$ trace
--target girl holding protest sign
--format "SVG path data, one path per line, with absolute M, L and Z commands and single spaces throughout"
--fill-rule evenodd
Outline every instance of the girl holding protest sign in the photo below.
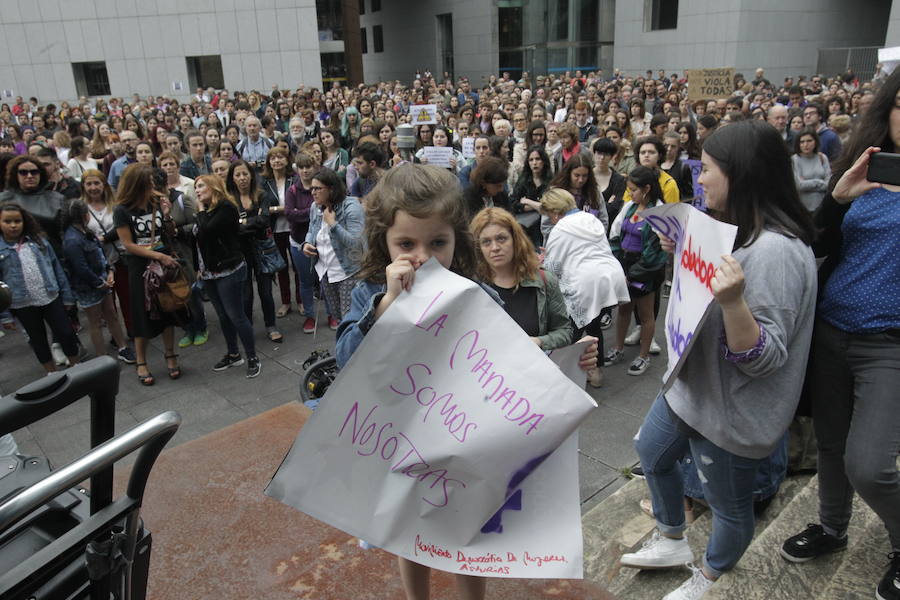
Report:
M 404 164 L 389 170 L 366 198 L 365 235 L 367 251 L 358 274 L 359 282 L 353 290 L 351 308 L 339 326 L 335 357 L 339 366 L 345 365 L 374 323 L 403 292 L 410 290 L 415 283 L 416 270 L 433 256 L 445 268 L 463 276 L 474 279 L 476 275 L 476 250 L 469 228 L 469 214 L 455 177 L 444 168 L 426 165 Z M 397 560 L 408 600 L 417 600 L 429 598 L 430 568 L 401 557 Z M 485 594 L 486 579 L 457 573 L 456 578 L 461 597 L 467 600 L 482 600 Z M 580 362 L 584 370 L 596 367 L 596 344 L 588 344 Z M 499 301 L 498 294 L 485 284 L 481 284 L 487 293 Z
M 811 221 L 798 196 L 787 151 L 776 130 L 763 122 L 739 122 L 713 134 L 703 146 L 701 179 L 711 215 L 738 227 L 733 256 L 724 256 L 709 285 L 715 300 L 702 327 L 693 333 L 694 344 L 671 388 L 657 397 L 637 435 L 636 446 L 650 489 L 658 529 L 639 551 L 622 555 L 621 564 L 637 568 L 680 567 L 694 559 L 685 537 L 684 488 L 678 461 L 689 449 L 694 456 L 704 495 L 713 512 L 713 526 L 702 564 L 682 586 L 665 597 L 669 599 L 699 599 L 719 576 L 734 567 L 748 546 L 754 533 L 753 495 L 756 472 L 761 462 L 773 451 L 793 417 L 800 393 L 812 331 L 816 286 L 815 260 L 808 245 L 814 236 Z M 673 252 L 675 243 L 663 238 L 663 248 Z M 694 260 L 715 259 L 696 256 Z

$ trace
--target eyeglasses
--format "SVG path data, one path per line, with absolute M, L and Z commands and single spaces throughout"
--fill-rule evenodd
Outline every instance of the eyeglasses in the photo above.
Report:
M 511 238 L 508 235 L 502 234 L 492 238 L 483 238 L 479 240 L 479 243 L 482 248 L 490 248 L 495 242 L 499 245 L 502 246 L 509 242 Z
M 36 177 L 40 175 L 40 169 L 18 169 L 18 174 L 24 176 L 29 176 Z
M 323 186 L 311 186 L 310 189 L 311 192 L 315 193 L 323 190 L 327 188 Z
M 514 117 L 513 122 L 524 122 L 527 120 L 523 118 L 515 118 Z

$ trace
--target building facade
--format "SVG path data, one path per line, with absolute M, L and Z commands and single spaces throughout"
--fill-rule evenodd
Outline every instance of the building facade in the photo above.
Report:
M 0 62 L 0 87 L 5 95 L 37 96 L 43 101 L 71 100 L 80 96 L 129 96 L 134 93 L 188 98 L 197 86 L 227 87 L 233 89 L 270 89 L 273 84 L 290 87 L 323 85 L 315 0 L 157 0 L 149 3 L 135 0 L 41 0 L 37 2 L 1 1 L 0 6 L 0 34 L 4 40 Z

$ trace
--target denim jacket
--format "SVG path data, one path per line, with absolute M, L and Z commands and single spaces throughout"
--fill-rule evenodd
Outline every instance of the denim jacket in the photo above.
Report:
M 66 230 L 63 240 L 63 249 L 64 257 L 71 279 L 70 283 L 73 289 L 82 292 L 87 292 L 104 287 L 109 267 L 101 246 L 95 237 L 87 235 L 74 227 L 70 227 Z
M 66 276 L 61 264 L 47 239 L 40 238 L 36 241 L 30 238 L 25 242 L 35 249 L 39 268 L 47 291 L 50 296 L 60 294 L 65 305 L 74 305 L 75 301 Z M 0 277 L 11 289 L 13 306 L 20 305 L 28 299 L 22 267 L 15 247 L 0 236 Z
M 361 205 L 357 199 L 352 197 L 348 197 L 335 207 L 336 221 L 335 225 L 329 229 L 329 233 L 334 251 L 343 270 L 348 276 L 352 276 L 359 270 L 365 248 L 363 235 L 364 219 L 364 213 Z M 310 223 L 305 242 L 316 247 L 316 237 L 324 222 L 322 210 L 314 205 L 310 210 Z

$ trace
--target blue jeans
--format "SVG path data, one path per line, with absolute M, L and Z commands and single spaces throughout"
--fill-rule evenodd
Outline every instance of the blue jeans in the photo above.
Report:
M 713 512 L 713 527 L 704 558 L 704 564 L 709 572 L 716 577 L 733 568 L 751 542 L 754 531 L 753 495 L 756 473 L 762 459 L 751 459 L 735 455 L 720 448 L 699 435 L 689 437 L 678 428 L 664 397 L 661 393 L 649 411 L 636 437 L 635 444 L 646 477 L 659 530 L 665 535 L 680 536 L 686 527 L 683 501 L 684 487 L 682 475 L 678 462 L 689 450 L 695 458 L 699 477 L 705 498 Z
M 312 269 L 311 260 L 300 249 L 290 246 L 292 261 L 300 282 L 300 292 L 303 309 L 306 316 L 315 318 L 315 314 L 313 293 L 315 282 L 315 275 Z
M 184 330 L 185 334 L 193 337 L 203 332 L 207 331 L 207 322 L 201 294 L 201 290 L 205 290 L 203 280 L 198 279 L 192 284 L 191 291 L 191 295 L 189 303 L 191 318 Z
M 245 280 L 248 275 L 246 263 L 236 271 L 228 276 L 216 279 L 204 280 L 204 287 L 215 309 L 220 321 L 220 325 L 226 341 L 228 353 L 232 355 L 239 354 L 237 339 L 239 335 L 247 357 L 251 358 L 256 356 L 254 338 L 252 326 L 244 310 L 244 290 Z

